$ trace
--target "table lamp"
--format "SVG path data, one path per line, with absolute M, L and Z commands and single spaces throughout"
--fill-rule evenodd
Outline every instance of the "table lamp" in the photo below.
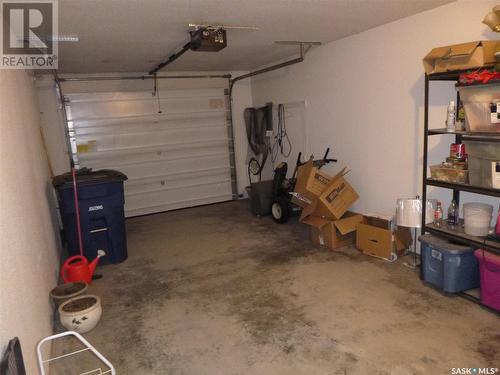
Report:
M 421 228 L 422 203 L 418 195 L 417 198 L 411 199 L 402 198 L 397 200 L 396 215 L 396 224 L 399 226 L 409 227 L 414 229 L 414 234 L 413 243 L 414 247 L 413 256 L 413 263 L 408 264 L 414 268 L 418 266 L 416 245 L 417 237 L 417 228 Z
M 484 18 L 482 22 L 483 23 L 490 27 L 492 31 L 496 32 L 500 32 L 500 6 L 496 5 L 492 10 L 492 11 L 487 14 Z

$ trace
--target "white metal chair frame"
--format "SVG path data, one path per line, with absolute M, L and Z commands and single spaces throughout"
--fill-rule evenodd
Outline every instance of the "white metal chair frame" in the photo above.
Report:
M 116 372 L 112 364 L 99 352 L 81 335 L 74 331 L 67 331 L 65 332 L 53 335 L 43 338 L 37 345 L 37 351 L 38 363 L 41 375 L 47 375 L 45 368 L 45 364 L 54 361 L 83 352 L 90 351 L 104 363 L 109 369 L 103 371 L 102 367 L 81 373 L 80 375 L 100 375 L 107 374 L 116 375 Z M 86 348 L 51 358 L 44 359 L 42 355 L 42 347 L 45 343 L 66 336 L 75 336 Z

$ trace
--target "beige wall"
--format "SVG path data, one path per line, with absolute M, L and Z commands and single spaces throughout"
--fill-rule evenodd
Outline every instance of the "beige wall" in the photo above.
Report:
M 0 70 L 0 276 L 0 348 L 2 355 L 9 339 L 15 336 L 20 338 L 28 374 L 37 374 L 35 355 L 35 346 L 38 340 L 52 333 L 52 315 L 48 293 L 57 284 L 58 254 L 59 245 L 52 203 L 52 193 L 47 165 L 39 130 L 39 111 L 32 76 L 24 71 L 14 71 Z
M 458 1 L 313 49 L 306 55 L 305 62 L 288 68 L 252 78 L 253 102 L 257 107 L 271 101 L 277 103 L 306 100 L 306 107 L 287 110 L 289 133 L 298 134 L 292 140 L 297 149 L 320 156 L 326 147 L 332 147 L 331 156 L 339 159 L 338 165 L 327 169 L 332 172 L 346 165 L 352 170 L 348 177 L 362 197 L 353 208 L 362 212 L 393 213 L 396 199 L 400 197 L 411 197 L 421 191 L 421 176 L 423 129 L 424 76 L 422 58 L 432 47 L 483 39 L 498 39 L 498 34 L 492 32 L 480 22 L 484 16 L 498 2 L 490 1 Z M 448 83 L 433 83 L 431 102 L 431 127 L 444 127 L 447 103 L 455 97 L 453 86 Z M 431 145 L 433 162 L 443 161 L 453 139 L 448 137 L 433 137 Z M 430 194 L 443 200 L 446 208 L 452 195 L 441 189 Z M 470 195 L 467 199 L 479 199 Z

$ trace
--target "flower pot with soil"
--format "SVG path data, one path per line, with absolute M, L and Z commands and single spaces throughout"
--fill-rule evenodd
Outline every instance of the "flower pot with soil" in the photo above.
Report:
M 60 315 L 60 320 L 62 325 L 69 330 L 75 331 L 79 333 L 86 333 L 93 329 L 99 321 L 102 314 L 102 310 L 100 298 L 94 295 L 82 295 L 69 300 L 60 305 L 58 310 Z
M 56 308 L 57 308 L 63 303 L 70 299 L 81 295 L 86 293 L 88 286 L 85 282 L 77 282 L 73 283 L 67 283 L 59 285 L 50 291 L 50 295 L 55 304 Z

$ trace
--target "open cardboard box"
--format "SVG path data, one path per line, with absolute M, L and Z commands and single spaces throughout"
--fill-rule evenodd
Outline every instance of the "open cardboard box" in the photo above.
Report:
M 335 220 L 339 220 L 359 197 L 359 196 L 352 186 L 345 180 L 346 168 L 343 168 L 338 174 L 333 177 L 323 192 L 315 202 L 314 213 L 317 216 Z
M 427 74 L 457 70 L 462 70 L 474 68 L 478 68 L 495 64 L 495 53 L 500 45 L 497 41 L 476 41 L 472 42 L 433 48 L 423 59 L 424 69 Z
M 308 162 L 299 168 L 296 186 L 292 194 L 292 202 L 303 208 L 300 219 L 301 222 L 311 227 L 312 242 L 333 249 L 354 243 L 356 225 L 364 220 L 363 216 L 352 212 L 346 212 L 359 197 L 355 190 L 344 178 L 345 168 L 333 177 L 321 172 L 313 165 L 312 157 Z
M 394 260 L 401 256 L 404 252 L 412 244 L 412 238 L 410 229 L 406 227 L 397 227 L 393 234 L 392 227 L 392 219 L 388 218 L 373 216 L 364 216 L 363 220 L 357 224 L 356 229 L 357 233 L 356 238 L 356 247 L 364 253 L 389 260 Z
M 313 243 L 333 249 L 354 244 L 356 227 L 358 223 L 361 223 L 364 219 L 362 215 L 351 212 L 347 212 L 344 217 L 338 220 L 330 220 L 316 216 L 311 215 L 301 218 L 301 222 L 310 226 L 311 228 L 311 239 Z
M 295 192 L 310 200 L 317 198 L 321 195 L 333 177 L 323 172 L 313 165 L 313 156 L 304 164 L 299 167 L 297 171 L 297 179 L 294 191 Z
M 318 196 L 314 196 L 320 191 L 318 179 L 314 175 L 319 176 L 319 174 L 314 172 L 312 168 L 304 169 L 302 175 L 298 178 L 296 186 L 292 195 L 292 202 L 297 205 L 303 208 L 303 216 L 311 215 L 333 220 L 341 219 L 344 214 L 359 197 L 359 196 L 349 183 L 344 178 L 346 168 L 342 169 L 338 174 L 333 177 L 326 175 L 330 179 L 327 185 L 321 188 L 322 192 Z M 305 189 L 304 186 L 310 186 Z M 305 171 L 309 171 L 306 175 Z

